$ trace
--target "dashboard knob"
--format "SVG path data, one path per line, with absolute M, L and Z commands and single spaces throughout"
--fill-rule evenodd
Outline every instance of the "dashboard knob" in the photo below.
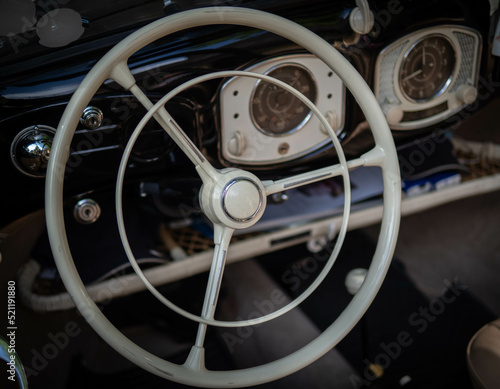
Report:
M 330 110 L 326 112 L 325 117 L 328 122 L 332 128 L 334 132 L 338 132 L 337 131 L 339 125 L 339 121 L 337 113 L 333 110 Z M 327 135 L 329 135 L 327 129 L 321 124 L 320 123 L 320 128 L 323 133 Z
M 11 145 L 11 159 L 14 165 L 18 170 L 27 175 L 33 177 L 43 177 L 45 176 L 55 130 L 51 127 L 40 125 L 26 128 L 19 133 L 14 139 Z
M 236 156 L 238 156 L 242 155 L 246 147 L 246 141 L 244 136 L 238 131 L 236 131 L 229 141 L 228 144 L 228 151 L 232 154 Z
M 359 34 L 368 34 L 372 29 L 374 25 L 374 16 L 372 11 L 370 10 L 369 5 L 367 0 L 356 0 L 357 7 L 352 10 L 349 19 L 351 27 L 353 31 Z
M 98 108 L 93 106 L 89 106 L 84 109 L 82 117 L 81 116 L 80 122 L 88 128 L 93 130 L 98 128 L 102 125 L 103 119 L 103 112 Z
M 269 199 L 271 203 L 278 204 L 280 204 L 286 201 L 288 201 L 289 197 L 285 192 L 279 192 L 271 195 Z
M 386 117 L 387 121 L 389 125 L 395 125 L 401 122 L 403 118 L 404 112 L 401 107 L 393 105 L 386 105 L 382 107 L 382 109 Z
M 362 285 L 366 277 L 367 273 L 367 269 L 361 268 L 357 268 L 350 271 L 347 275 L 345 281 L 345 285 L 349 294 L 354 295 L 358 292 Z
M 471 104 L 476 100 L 477 96 L 477 89 L 474 87 L 470 85 L 463 85 L 457 90 L 456 95 L 457 99 L 462 103 L 469 104 Z

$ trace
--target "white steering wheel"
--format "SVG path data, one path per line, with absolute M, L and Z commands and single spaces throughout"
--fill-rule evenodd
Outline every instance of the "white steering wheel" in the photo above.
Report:
M 117 45 L 100 60 L 84 79 L 70 101 L 62 117 L 52 146 L 46 184 L 46 209 L 48 230 L 51 246 L 60 275 L 76 306 L 98 334 L 122 355 L 139 366 L 161 377 L 189 385 L 214 388 L 243 387 L 268 382 L 288 375 L 308 365 L 334 347 L 353 327 L 371 304 L 387 272 L 395 246 L 400 219 L 401 187 L 397 157 L 392 137 L 384 116 L 370 88 L 349 62 L 328 43 L 307 29 L 286 19 L 264 12 L 242 8 L 216 7 L 187 11 L 164 18 L 148 25 L 134 33 Z M 89 296 L 74 264 L 66 236 L 63 214 L 63 186 L 65 169 L 71 142 L 81 114 L 103 82 L 111 78 L 133 94 L 148 111 L 132 135 L 123 155 L 118 175 L 116 194 L 117 218 L 121 237 L 130 262 L 149 290 L 167 306 L 182 315 L 199 323 L 199 329 L 189 356 L 184 364 L 178 365 L 159 358 L 133 343 L 109 322 Z M 215 249 L 202 311 L 199 316 L 187 312 L 170 302 L 149 283 L 136 262 L 127 240 L 121 208 L 121 194 L 124 174 L 130 152 L 141 130 L 152 116 L 162 126 L 193 163 L 203 182 L 200 192 L 201 209 L 214 224 Z M 179 86 L 154 105 L 137 85 L 126 63 L 131 55 L 157 39 L 188 28 L 217 24 L 241 25 L 266 30 L 293 41 L 321 59 L 339 76 L 355 97 L 371 127 L 375 141 L 375 147 L 358 158 L 347 161 L 333 130 L 326 119 L 309 100 L 287 84 L 265 75 L 238 71 L 219 72 L 199 77 Z M 190 140 L 166 110 L 165 103 L 179 92 L 197 83 L 216 78 L 237 76 L 261 79 L 286 89 L 309 107 L 329 132 L 340 163 L 275 181 L 261 181 L 252 173 L 239 169 L 215 169 L 203 154 Z M 257 222 L 265 210 L 268 195 L 336 176 L 342 176 L 345 190 L 344 217 L 332 255 L 322 272 L 311 286 L 303 294 L 286 306 L 268 315 L 252 320 L 231 322 L 214 320 L 214 315 L 230 240 L 234 230 L 249 227 Z M 250 368 L 230 371 L 210 371 L 205 368 L 203 348 L 207 326 L 239 327 L 257 324 L 276 318 L 295 307 L 312 293 L 330 270 L 340 250 L 347 228 L 350 205 L 349 170 L 361 166 L 379 166 L 382 170 L 384 189 L 384 204 L 380 236 L 371 266 L 362 287 L 339 317 L 317 338 L 296 352 L 273 362 Z

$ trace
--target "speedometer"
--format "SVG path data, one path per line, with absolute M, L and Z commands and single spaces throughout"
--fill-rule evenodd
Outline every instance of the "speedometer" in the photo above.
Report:
M 311 109 L 293 94 L 272 82 L 267 81 L 259 77 L 237 76 L 226 81 L 221 88 L 220 97 L 220 123 L 221 129 L 220 148 L 222 159 L 229 164 L 260 166 L 281 164 L 308 155 L 324 147 L 332 147 L 331 138 L 317 116 L 312 113 Z M 338 134 L 343 130 L 345 105 L 345 88 L 341 80 L 323 61 L 311 54 L 294 54 L 270 58 L 244 69 L 253 73 L 266 75 L 292 87 L 309 99 L 328 120 L 334 132 Z
M 251 100 L 251 116 L 257 128 L 267 134 L 276 136 L 286 134 L 298 129 L 307 121 L 311 114 L 310 109 L 296 97 L 289 92 L 276 85 L 263 81 L 259 81 L 253 93 Z M 284 82 L 296 89 L 314 103 L 316 99 L 316 84 L 311 74 L 304 67 L 294 64 L 287 64 L 276 68 L 269 72 L 268 75 Z

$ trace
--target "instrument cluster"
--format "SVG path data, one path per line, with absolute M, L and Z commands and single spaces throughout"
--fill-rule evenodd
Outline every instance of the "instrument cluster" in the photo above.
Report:
M 403 37 L 387 46 L 378 57 L 375 70 L 375 93 L 392 129 L 399 130 L 412 130 L 426 127 L 444 120 L 474 101 L 477 96 L 477 92 L 481 38 L 479 32 L 462 26 L 447 25 L 419 30 Z
M 373 89 L 392 130 L 419 130 L 441 122 L 475 101 L 477 97 L 479 66 L 482 42 L 480 33 L 467 27 L 452 25 L 442 25 L 416 31 L 390 43 L 378 54 L 375 65 Z M 264 166 L 288 162 L 319 150 L 330 142 L 330 137 L 317 118 L 303 102 L 277 85 L 250 77 L 234 77 L 225 82 L 220 92 L 220 157 L 226 163 L 247 166 Z M 244 70 L 267 75 L 294 87 L 319 108 L 338 135 L 344 128 L 346 111 L 345 88 L 341 80 L 320 60 L 312 55 L 297 54 L 268 59 L 249 67 Z
M 480 33 L 468 27 L 452 25 L 443 25 L 415 31 L 388 44 L 378 54 L 375 65 L 373 89 L 392 130 L 418 130 L 439 123 L 475 101 L 477 94 L 481 41 Z M 219 156 L 224 164 L 254 167 L 266 167 L 293 161 L 327 148 L 332 143 L 328 132 L 306 104 L 294 95 L 276 84 L 251 76 L 237 76 L 226 80 L 219 91 L 219 129 L 218 146 Z M 293 87 L 318 108 L 338 136 L 345 130 L 346 116 L 352 110 L 346 104 L 346 88 L 338 76 L 318 58 L 310 54 L 289 54 L 263 60 L 241 70 L 271 77 Z M 55 129 L 47 132 L 46 125 L 28 125 L 13 139 L 10 149 L 11 161 L 18 171 L 30 177 L 44 177 L 48 151 Z M 156 127 L 144 135 L 138 161 L 155 161 L 155 153 L 166 155 L 172 143 L 164 140 L 165 134 Z M 97 107 L 87 107 L 80 124 L 85 126 L 84 134 L 101 132 L 102 111 Z M 94 145 L 84 154 L 95 154 L 118 150 L 122 141 L 118 135 L 110 143 Z M 117 118 L 114 128 L 122 128 L 125 138 L 129 135 L 126 129 L 134 124 L 135 116 L 121 122 Z M 192 117 L 194 103 L 188 107 L 175 106 L 175 110 L 182 117 Z M 103 100 L 98 101 L 99 107 L 105 105 L 106 119 L 114 117 Z M 186 127 L 194 134 L 196 124 L 189 122 Z M 127 105 L 117 98 L 112 104 Z M 119 134 L 109 129 L 106 134 Z
M 331 141 L 326 129 L 322 125 L 319 120 L 303 102 L 285 89 L 264 80 L 238 76 L 230 79 L 223 85 L 220 96 L 220 121 L 221 125 L 220 148 L 223 159 L 230 163 L 257 166 L 287 162 L 316 151 Z M 335 132 L 340 133 L 344 125 L 345 88 L 341 80 L 318 58 L 312 55 L 301 54 L 268 59 L 244 70 L 267 75 L 277 79 L 295 88 L 319 108 Z

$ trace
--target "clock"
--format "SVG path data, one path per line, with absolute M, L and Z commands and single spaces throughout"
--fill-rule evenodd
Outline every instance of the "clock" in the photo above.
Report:
M 465 26 L 453 25 L 441 25 L 415 31 L 398 39 L 382 49 L 376 61 L 374 83 L 374 92 L 391 128 L 395 130 L 410 130 L 426 128 L 447 119 L 475 101 L 477 97 L 478 78 L 482 44 L 479 32 Z
M 456 62 L 456 51 L 450 40 L 441 35 L 431 35 L 425 37 L 413 45 L 406 53 L 400 68 L 399 75 L 399 85 L 404 96 L 413 101 L 422 102 L 432 99 L 442 94 L 450 84 L 454 73 Z

